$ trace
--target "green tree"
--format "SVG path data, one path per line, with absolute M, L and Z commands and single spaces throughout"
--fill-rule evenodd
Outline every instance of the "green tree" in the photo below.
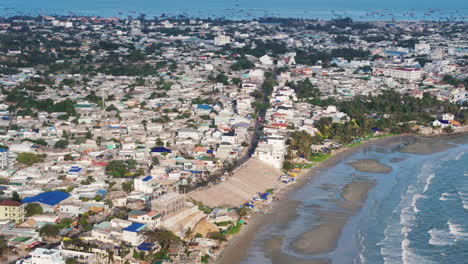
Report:
M 218 232 L 214 232 L 209 234 L 209 238 L 212 239 L 222 241 L 226 241 L 227 239 L 226 240 L 226 235 L 222 234 L 224 233 Z
M 57 237 L 59 234 L 59 229 L 56 225 L 48 224 L 39 229 L 39 233 L 41 236 L 50 237 Z
M 21 201 L 21 199 L 18 193 L 19 192 L 14 191 L 12 194 L 11 200 L 19 202 Z
M 210 256 L 209 255 L 205 255 L 201 257 L 201 262 L 204 263 L 208 263 L 210 259 Z
M 129 171 L 128 167 L 125 161 L 119 160 L 114 160 L 112 161 L 111 161 L 107 164 L 105 169 L 106 173 L 116 178 L 120 178 L 126 176 L 126 175 Z
M 58 141 L 54 144 L 54 148 L 59 149 L 63 149 L 67 148 L 68 144 L 69 146 L 69 141 L 67 140 L 62 139 Z
M 72 258 L 68 258 L 65 260 L 65 264 L 77 264 L 78 263 L 76 259 Z
M 217 75 L 215 79 L 215 80 L 217 83 L 221 83 L 225 85 L 226 85 L 230 84 L 228 82 L 228 77 L 225 75 L 221 73 Z
M 152 157 L 152 165 L 159 165 L 160 163 L 159 159 L 157 158 L 159 157 Z
M 38 214 L 42 214 L 43 212 L 43 208 L 39 205 L 41 204 L 35 203 L 28 203 L 25 207 L 25 212 L 27 217 Z
M 24 153 L 19 153 L 16 160 L 19 162 L 29 166 L 34 164 L 36 163 L 43 162 L 45 155 L 40 155 L 28 152 L 22 152 Z
M 61 219 L 58 225 L 59 228 L 66 228 L 70 227 L 73 222 L 73 219 L 69 218 L 64 218 L 62 219 Z
M 148 241 L 153 242 L 157 241 L 161 246 L 162 248 L 166 248 L 171 244 L 176 243 L 180 243 L 181 239 L 171 231 L 162 229 L 157 229 L 155 230 L 146 232 L 145 235 L 147 237 Z
M 235 77 L 231 79 L 231 81 L 234 85 L 239 86 L 242 84 L 242 80 L 239 78 Z
M 238 215 L 241 217 L 243 217 L 247 215 L 249 210 L 247 207 L 244 206 L 240 208 L 237 211 Z
M 92 139 L 93 137 L 92 133 L 90 133 L 92 132 L 88 130 L 86 133 L 85 137 L 87 138 L 85 139 Z
M 70 138 L 68 133 L 64 130 L 63 129 L 62 136 L 63 138 L 68 140 Z
M 71 154 L 67 154 L 65 155 L 64 156 L 64 160 L 67 161 L 73 161 L 75 159 Z
M 445 133 L 453 133 L 454 131 L 452 127 L 453 126 L 448 126 L 443 129 Z
M 283 163 L 283 167 L 282 165 L 284 171 L 289 171 L 293 169 L 294 169 L 294 165 L 291 161 L 287 160 L 286 159 Z
M 129 192 L 133 191 L 133 183 L 132 181 L 129 181 L 122 183 L 122 190 L 124 190 L 126 192 L 131 193 Z

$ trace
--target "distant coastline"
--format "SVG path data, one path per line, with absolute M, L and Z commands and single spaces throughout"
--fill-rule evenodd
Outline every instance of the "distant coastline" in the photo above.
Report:
M 144 0 L 130 3 L 118 0 L 109 2 L 100 0 L 93 1 L 85 0 L 74 3 L 57 1 L 38 1 L 24 0 L 20 1 L 6 0 L 0 4 L 0 17 L 49 15 L 60 16 L 66 15 L 75 16 L 98 16 L 105 17 L 136 18 L 143 15 L 149 18 L 157 17 L 162 18 L 174 18 L 181 17 L 206 19 L 207 18 L 223 18 L 231 20 L 251 20 L 269 17 L 328 20 L 339 18 L 349 17 L 356 21 L 467 21 L 468 8 L 455 1 L 450 1 L 442 5 L 437 3 L 427 3 L 427 1 L 416 1 L 412 4 L 395 2 L 382 5 L 375 3 L 371 5 L 364 1 L 352 1 L 338 4 L 331 1 L 325 1 L 317 0 L 313 1 L 293 0 L 286 3 L 275 3 L 275 5 L 263 0 L 253 1 L 238 0 L 230 2 L 211 2 L 203 1 L 194 3 L 190 1 L 182 0 L 164 3 L 156 3 Z

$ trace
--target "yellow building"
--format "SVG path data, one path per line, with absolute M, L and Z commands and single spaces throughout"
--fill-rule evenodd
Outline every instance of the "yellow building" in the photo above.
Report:
M 15 201 L 0 201 L 0 220 L 12 220 L 17 224 L 24 222 L 25 214 L 24 208 L 22 204 L 22 203 Z

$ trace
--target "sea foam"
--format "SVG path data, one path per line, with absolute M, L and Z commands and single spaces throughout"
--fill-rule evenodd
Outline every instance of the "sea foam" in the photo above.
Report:
M 424 193 L 428 190 L 431 184 L 433 179 L 434 179 L 435 175 L 435 173 L 431 173 L 426 180 L 426 183 L 424 187 L 423 192 Z
M 461 225 L 453 222 L 452 221 L 448 221 L 447 223 L 449 228 L 449 232 L 454 236 L 456 240 L 464 240 L 468 239 L 468 233 L 466 232 L 465 231 Z
M 453 245 L 454 241 L 452 234 L 448 231 L 441 229 L 440 229 L 435 228 L 428 231 L 430 238 L 428 242 L 430 245 L 441 246 L 446 246 Z

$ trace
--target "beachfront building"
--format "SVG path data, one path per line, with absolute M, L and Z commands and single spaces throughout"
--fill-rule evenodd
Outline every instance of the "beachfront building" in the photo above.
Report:
M 143 231 L 146 227 L 146 225 L 142 223 L 133 222 L 130 226 L 127 227 L 122 230 L 122 240 L 134 246 L 140 245 L 140 244 L 144 242 L 145 238 L 143 234 Z
M 259 143 L 254 154 L 254 157 L 264 162 L 277 169 L 281 169 L 284 160 L 284 156 L 286 151 L 285 138 L 280 136 L 271 137 Z
M 180 194 L 176 192 L 168 192 L 170 193 L 162 194 L 164 195 L 154 197 L 151 202 L 151 209 L 164 215 L 167 215 L 175 213 L 186 208 L 186 198 L 184 194 Z
M 128 213 L 128 220 L 132 221 L 133 222 L 146 224 L 149 228 L 155 228 L 161 224 L 161 216 L 158 212 L 152 211 L 149 212 L 137 210 L 132 210 L 132 211 Z

